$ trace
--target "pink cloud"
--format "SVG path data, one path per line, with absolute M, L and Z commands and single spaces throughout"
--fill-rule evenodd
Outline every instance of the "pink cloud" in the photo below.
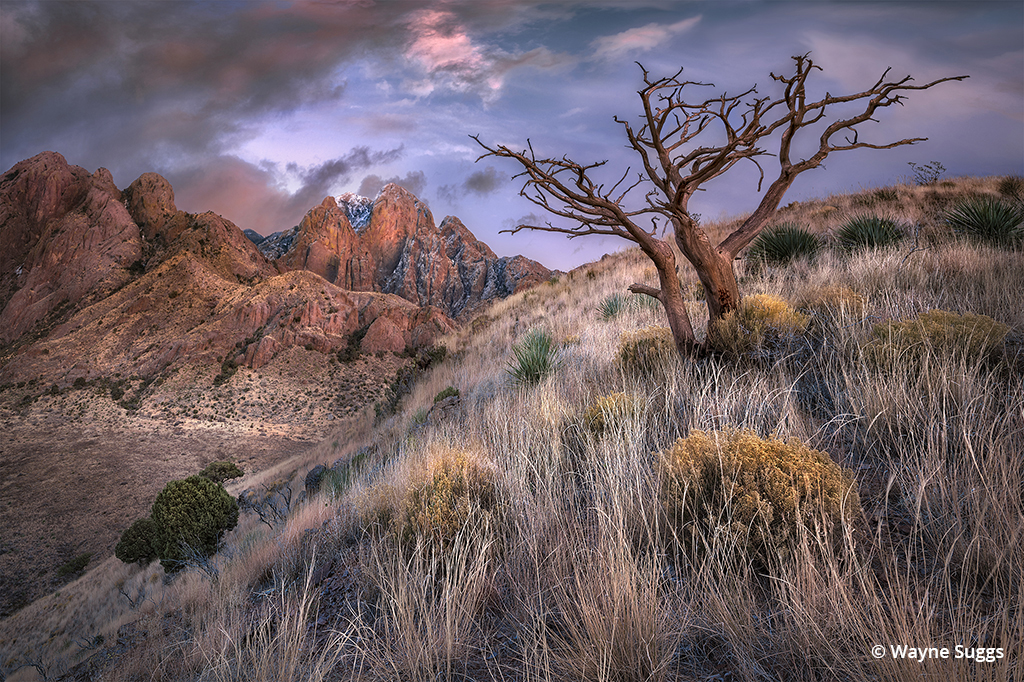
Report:
M 631 52 L 648 51 L 668 40 L 673 36 L 688 31 L 703 18 L 699 15 L 671 24 L 651 23 L 644 26 L 630 29 L 614 35 L 600 37 L 593 41 L 594 55 L 597 59 L 612 60 L 620 59 Z

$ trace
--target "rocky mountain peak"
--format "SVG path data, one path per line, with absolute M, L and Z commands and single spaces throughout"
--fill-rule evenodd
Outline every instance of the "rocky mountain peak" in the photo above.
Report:
M 147 172 L 134 181 L 123 193 L 128 210 L 133 219 L 142 230 L 146 239 L 152 241 L 159 236 L 167 243 L 173 241 L 187 226 L 189 216 L 175 207 L 173 189 L 168 181 L 157 173 Z
M 422 306 L 434 305 L 452 317 L 467 317 L 488 302 L 550 278 L 552 272 L 538 263 L 519 256 L 511 268 L 511 258 L 500 258 L 456 217 L 448 215 L 438 227 L 428 206 L 405 188 L 391 182 L 382 189 L 374 200 L 352 194 L 330 197 L 309 211 L 297 228 L 270 236 L 258 245 L 261 251 L 283 268 L 312 270 L 334 284 L 350 290 L 392 293 Z

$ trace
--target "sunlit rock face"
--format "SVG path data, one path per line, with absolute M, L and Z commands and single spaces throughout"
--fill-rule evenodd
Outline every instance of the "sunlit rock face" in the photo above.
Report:
M 448 216 L 437 226 L 429 208 L 412 194 L 396 184 L 388 184 L 374 200 L 350 194 L 327 198 L 318 206 L 310 210 L 295 230 L 268 237 L 258 248 L 283 268 L 309 270 L 346 289 L 392 293 L 422 306 L 433 305 L 454 318 L 467 316 L 488 302 L 549 279 L 552 273 L 542 265 L 521 256 L 498 258 L 488 246 L 479 240 L 456 217 Z
M 122 201 L 122 193 L 114 186 L 110 173 L 102 168 L 93 173 L 69 164 L 59 153 L 47 152 L 15 165 L 0 180 L 0 342 L 11 342 L 56 312 L 76 305 L 87 297 L 111 292 L 131 279 L 130 268 L 143 254 L 143 236 Z

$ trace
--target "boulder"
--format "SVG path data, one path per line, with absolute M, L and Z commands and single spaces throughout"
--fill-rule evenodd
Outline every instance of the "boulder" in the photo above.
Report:
M 325 465 L 318 464 L 306 474 L 305 481 L 305 491 L 308 499 L 320 491 L 322 480 L 328 469 Z

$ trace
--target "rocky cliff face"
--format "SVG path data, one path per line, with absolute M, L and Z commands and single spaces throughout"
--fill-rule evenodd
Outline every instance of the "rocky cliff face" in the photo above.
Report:
M 147 172 L 121 193 L 103 168 L 94 173 L 68 163 L 60 154 L 45 153 L 16 165 L 0 178 L 0 383 L 40 377 L 58 385 L 120 373 L 153 376 L 185 363 L 245 364 L 257 368 L 293 345 L 328 354 L 345 347 L 352 332 L 366 330 L 361 349 L 367 352 L 398 351 L 430 343 L 455 327 L 438 307 L 424 306 L 366 287 L 355 293 L 313 273 L 330 271 L 331 259 L 319 240 L 302 233 L 311 272 L 286 272 L 266 258 L 236 225 L 213 213 L 189 214 L 175 208 L 172 188 L 162 176 Z M 373 279 L 356 271 L 342 282 L 367 283 Z M 332 199 L 322 209 L 338 210 Z
M 395 184 L 386 185 L 374 201 L 352 195 L 325 199 L 321 205 L 311 209 L 296 228 L 267 238 L 259 244 L 259 250 L 284 269 L 306 269 L 345 289 L 391 293 L 423 306 L 435 305 L 451 317 L 464 319 L 487 303 L 549 279 L 552 273 L 541 264 L 521 256 L 498 258 L 488 246 L 479 240 L 454 216 L 446 217 L 438 227 L 428 207 L 406 190 Z
M 115 187 L 109 172 L 102 168 L 91 174 L 79 167 L 69 166 L 60 154 L 46 153 L 13 166 L 0 180 L 0 343 L 11 343 L 46 318 L 76 306 L 88 297 L 99 297 L 120 287 L 132 278 L 131 268 L 143 255 L 141 232 L 122 202 L 121 192 Z

